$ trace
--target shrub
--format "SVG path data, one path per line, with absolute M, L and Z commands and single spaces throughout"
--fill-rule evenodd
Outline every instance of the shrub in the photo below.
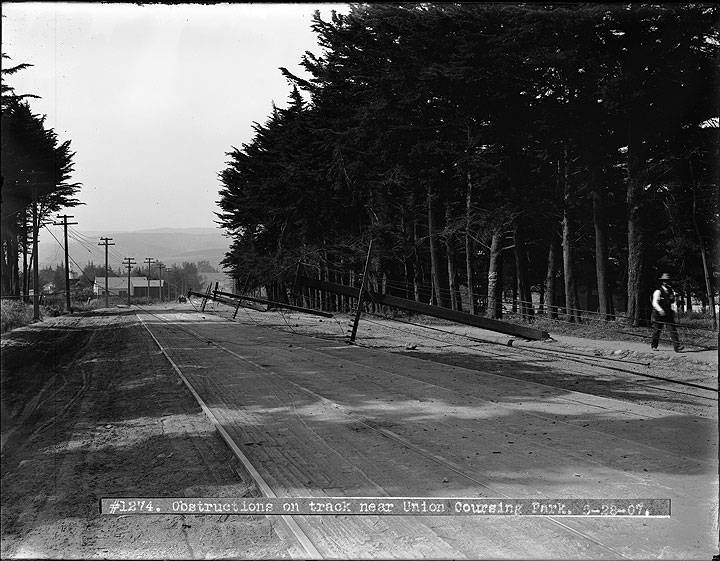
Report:
M 5 332 L 28 324 L 32 322 L 33 313 L 31 305 L 26 304 L 19 300 L 4 299 L 0 301 L 0 332 Z

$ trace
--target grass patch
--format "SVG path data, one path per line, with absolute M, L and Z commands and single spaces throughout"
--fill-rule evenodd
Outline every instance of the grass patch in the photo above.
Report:
M 26 304 L 18 299 L 4 299 L 0 301 L 0 332 L 4 333 L 7 331 L 32 323 L 33 313 L 32 305 Z

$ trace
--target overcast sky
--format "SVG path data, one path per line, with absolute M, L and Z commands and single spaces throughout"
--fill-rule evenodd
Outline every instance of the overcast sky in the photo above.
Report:
M 10 64 L 26 62 L 34 65 L 7 80 L 17 93 L 33 93 L 43 97 L 30 102 L 34 112 L 47 115 L 47 125 L 55 129 L 61 141 L 69 139 L 76 154 L 74 180 L 83 183 L 80 197 L 87 205 L 72 209 L 80 231 L 106 232 L 167 227 L 213 227 L 219 186 L 217 175 L 225 166 L 226 151 L 252 139 L 252 121 L 264 122 L 271 110 L 272 101 L 285 107 L 290 88 L 278 69 L 281 65 L 302 75 L 299 63 L 304 51 L 321 52 L 310 26 L 312 13 L 318 8 L 327 20 L 333 9 L 347 13 L 347 4 L 132 5 L 124 4 L 3 3 L 2 51 L 12 57 Z

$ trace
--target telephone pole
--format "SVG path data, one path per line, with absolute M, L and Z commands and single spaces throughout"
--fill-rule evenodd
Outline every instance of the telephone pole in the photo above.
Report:
M 173 300 L 173 298 L 171 298 L 171 289 L 170 276 L 172 271 L 176 271 L 176 269 L 172 267 L 166 267 L 166 271 L 168 276 L 167 291 L 168 300 L 169 302 Z
M 147 293 L 148 301 L 148 305 L 150 302 L 150 278 L 151 264 L 155 261 L 157 261 L 153 258 L 149 258 L 149 257 L 144 260 L 146 264 L 147 262 L 148 268 L 148 295 Z
M 128 300 L 128 306 L 130 306 L 131 285 L 130 278 L 132 267 L 136 264 L 135 259 L 130 257 L 126 257 L 123 261 L 123 266 L 127 267 L 128 271 L 128 278 L 127 276 L 128 286 L 127 294 Z
M 108 280 L 108 246 L 116 244 L 110 242 L 114 238 L 100 237 L 101 242 L 97 245 L 105 247 L 105 301 L 105 307 L 108 308 L 109 306 Z
M 38 253 L 39 233 L 39 223 L 37 198 L 34 195 L 33 204 L 33 248 L 32 252 L 33 268 L 33 321 L 39 321 L 40 317 L 39 300 L 40 296 L 39 289 Z
M 72 313 L 70 302 L 69 272 L 68 236 L 67 231 L 68 225 L 76 225 L 79 223 L 73 222 L 68 222 L 68 219 L 73 218 L 75 216 L 62 215 L 57 218 L 63 222 L 54 222 L 53 225 L 62 225 L 64 228 L 64 240 L 65 262 L 65 281 L 66 303 L 66 308 L 69 313 Z
M 160 295 L 160 301 L 162 304 L 163 300 L 162 281 L 162 272 L 163 268 L 166 268 L 164 264 L 159 262 L 158 262 L 157 266 L 159 270 L 159 277 L 160 285 L 159 289 Z

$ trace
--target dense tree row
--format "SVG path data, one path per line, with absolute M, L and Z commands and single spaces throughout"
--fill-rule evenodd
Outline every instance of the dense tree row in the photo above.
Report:
M 220 223 L 234 239 L 225 262 L 244 285 L 276 278 L 291 282 L 297 261 L 314 264 L 323 275 L 349 281 L 345 271 L 359 272 L 369 239 L 374 239 L 373 275 L 381 290 L 460 309 L 461 284 L 471 311 L 500 317 L 503 291 L 513 291 L 525 318 L 533 315 L 532 292 L 540 292 L 543 309 L 575 321 L 585 309 L 609 318 L 624 310 L 635 325 L 647 318 L 651 285 L 662 270 L 674 273 L 685 296 L 712 297 L 712 265 L 720 259 L 718 192 L 718 53 L 718 10 L 714 5 L 478 4 L 398 5 L 355 5 L 347 16 L 334 14 L 330 22 L 315 15 L 313 28 L 323 49 L 321 56 L 307 52 L 301 63 L 311 76 L 306 80 L 281 69 L 294 86 L 287 109 L 274 108 L 266 124 L 255 124 L 253 141 L 229 152 L 228 167 L 221 172 Z
M 1 241 L 2 245 L 1 286 L 2 295 L 28 294 L 28 272 L 33 264 L 27 260 L 32 238 L 37 239 L 37 231 L 53 214 L 63 208 L 81 204 L 75 196 L 79 190 L 79 184 L 70 182 L 73 165 L 73 154 L 70 148 L 70 141 L 61 142 L 52 128 L 46 128 L 45 117 L 33 113 L 27 100 L 37 96 L 16 94 L 13 88 L 6 83 L 6 77 L 32 65 L 21 64 L 2 69 L 2 101 L 0 131 L 1 143 L 0 152 L 2 176 L 2 216 Z M 21 288 L 21 278 L 26 286 Z M 4 61 L 10 58 L 3 54 Z

